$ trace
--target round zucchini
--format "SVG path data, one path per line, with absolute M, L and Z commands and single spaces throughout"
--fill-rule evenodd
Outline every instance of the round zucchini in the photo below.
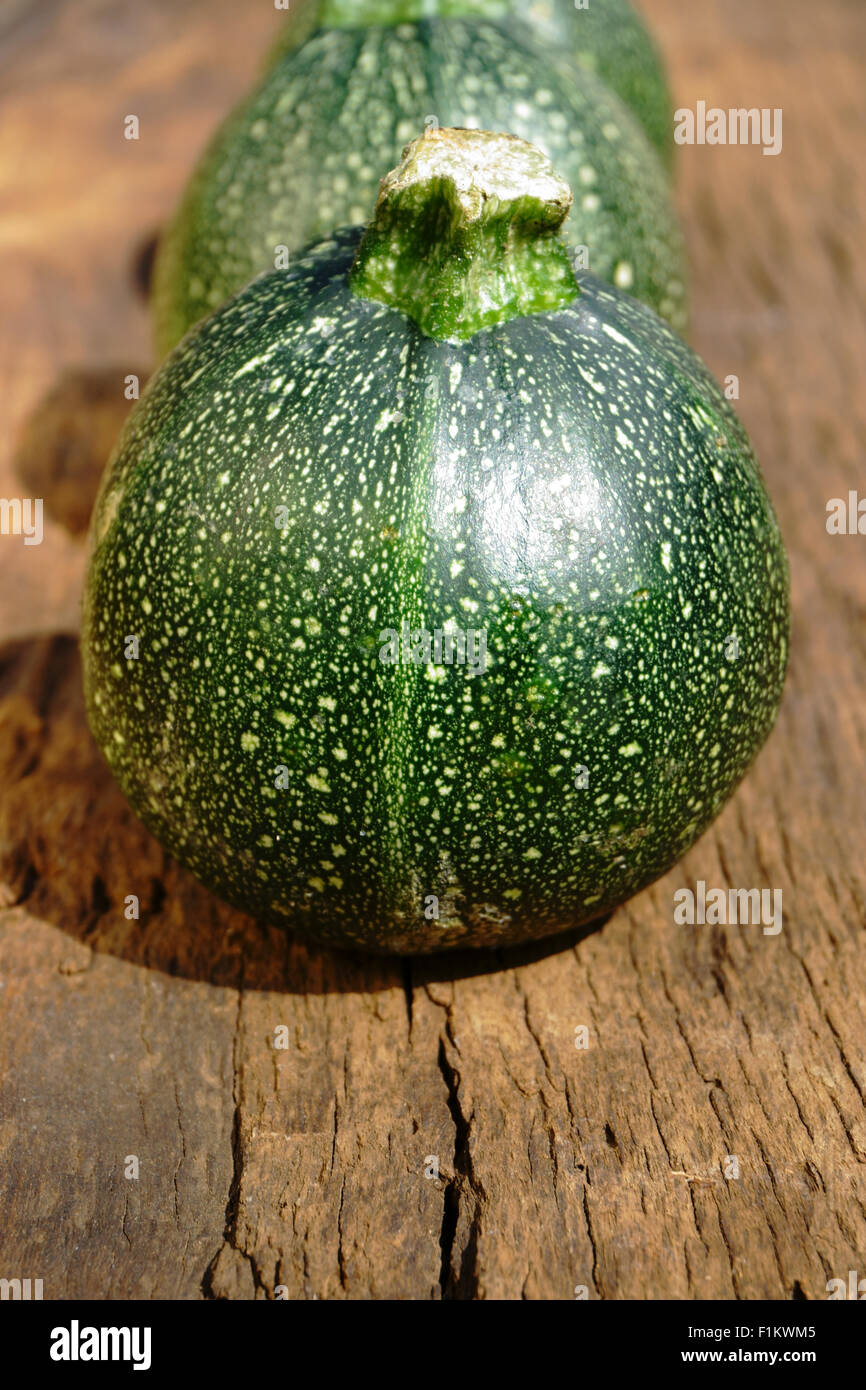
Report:
M 520 41 L 513 24 L 451 18 L 388 26 L 322 29 L 272 67 L 253 94 L 229 117 L 208 148 L 159 247 L 154 278 L 154 307 L 157 347 L 163 354 L 194 324 L 263 270 L 283 267 L 288 257 L 341 225 L 363 223 L 374 201 L 381 176 L 398 161 L 403 146 L 431 117 L 445 127 L 464 126 L 511 132 L 543 148 L 576 193 L 565 235 L 572 246 L 585 248 L 582 262 L 594 273 L 643 299 L 679 329 L 686 319 L 684 250 L 663 166 L 636 118 L 593 72 L 554 64 L 525 27 Z
M 358 28 L 405 22 L 436 16 L 464 18 L 483 17 L 505 25 L 515 21 L 529 25 L 536 37 L 549 46 L 552 61 L 574 62 L 598 74 L 638 118 L 668 169 L 673 165 L 673 108 L 663 62 L 648 30 L 628 0 L 593 0 L 582 8 L 572 0 L 307 0 L 293 6 L 267 59 L 269 65 L 297 47 L 318 28 L 335 27 Z
M 745 432 L 706 367 L 651 309 L 576 267 L 559 234 L 571 193 L 542 154 L 514 137 L 438 129 L 417 140 L 383 185 L 370 226 L 339 231 L 288 268 L 259 277 L 189 335 L 155 374 L 124 429 L 95 509 L 84 609 L 84 678 L 90 725 L 131 805 L 174 855 L 230 903 L 329 943 L 405 953 L 522 942 L 595 919 L 665 872 L 719 813 L 765 740 L 777 713 L 785 672 L 789 623 L 787 563 L 778 526 Z

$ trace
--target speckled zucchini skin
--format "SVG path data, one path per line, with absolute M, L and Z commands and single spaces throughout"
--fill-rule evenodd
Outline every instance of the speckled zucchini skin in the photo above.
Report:
M 451 19 L 369 29 L 320 31 L 276 65 L 217 134 L 192 179 L 160 249 L 155 270 L 154 313 L 158 349 L 165 353 L 196 322 L 263 270 L 274 268 L 277 246 L 293 252 L 342 225 L 362 223 L 374 203 L 380 178 L 397 163 L 402 147 L 420 133 L 429 114 L 443 126 L 473 126 L 517 134 L 544 150 L 575 193 L 574 207 L 563 234 L 572 246 L 587 246 L 589 270 L 649 303 L 678 329 L 686 318 L 684 252 L 662 164 L 634 116 L 593 73 L 555 68 L 542 52 L 516 43 L 513 30 L 490 22 Z
M 189 336 L 151 380 L 110 462 L 94 517 L 84 611 L 84 677 L 90 725 L 128 799 L 163 844 L 218 894 L 254 914 L 336 944 L 407 953 L 527 941 L 596 918 L 666 871 L 720 811 L 769 733 L 783 688 L 789 622 L 787 565 L 778 527 L 744 430 L 703 364 L 650 310 L 585 273 L 569 308 L 510 320 L 457 345 L 425 338 L 403 313 L 353 296 L 346 279 L 361 232 L 355 229 L 315 248 L 289 270 L 260 277 Z M 487 668 L 381 663 L 382 633 L 406 621 L 433 630 L 447 622 L 487 633 Z M 424 917 L 428 894 L 439 898 L 439 920 Z M 125 659 L 129 636 L 138 637 L 138 659 Z
M 598 74 L 638 118 L 669 170 L 673 162 L 673 107 L 662 61 L 650 34 L 628 0 L 594 0 L 584 9 L 578 9 L 572 0 L 380 0 L 303 0 L 302 4 L 293 6 L 269 55 L 268 65 L 291 51 L 318 28 L 340 22 L 369 25 L 412 20 L 433 15 L 464 18 L 483 17 L 505 24 L 514 19 L 529 24 L 538 39 L 549 45 L 553 59 L 574 62 Z

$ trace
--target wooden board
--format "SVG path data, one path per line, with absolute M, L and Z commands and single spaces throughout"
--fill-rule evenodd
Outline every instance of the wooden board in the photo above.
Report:
M 83 543 L 52 521 L 40 547 L 3 537 L 0 679 L 0 1073 L 0 1276 L 42 1278 L 46 1298 L 420 1298 L 608 1298 L 825 1298 L 827 1280 L 866 1269 L 866 996 L 864 823 L 866 538 L 826 534 L 826 500 L 864 485 L 866 322 L 863 248 L 866 16 L 854 0 L 791 0 L 646 0 L 644 7 L 669 62 L 677 105 L 782 107 L 785 145 L 776 159 L 753 147 L 681 149 L 678 194 L 693 268 L 693 342 L 717 375 L 740 377 L 739 408 L 756 445 L 792 556 L 794 639 L 789 681 L 778 728 L 731 806 L 678 867 L 591 933 L 552 946 L 402 964 L 311 950 L 218 904 L 166 857 L 126 808 L 85 730 L 75 638 Z M 0 493 L 16 496 L 15 440 L 44 393 L 72 366 L 122 375 L 150 360 L 146 313 L 129 271 L 139 247 L 166 216 L 207 133 L 250 81 L 279 18 L 266 6 L 49 0 L 6 5 L 0 57 L 0 296 L 2 300 Z M 673 893 L 699 879 L 718 886 L 781 888 L 784 928 L 674 926 Z M 139 114 L 141 141 L 123 141 L 122 120 Z M 139 920 L 124 916 L 130 894 L 140 900 Z

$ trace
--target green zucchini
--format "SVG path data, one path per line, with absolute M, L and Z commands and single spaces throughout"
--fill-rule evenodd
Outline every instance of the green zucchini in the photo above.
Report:
M 537 38 L 549 46 L 554 55 L 597 73 L 637 117 L 669 170 L 673 162 L 673 106 L 662 61 L 650 34 L 628 0 L 592 0 L 581 7 L 572 0 L 304 0 L 300 6 L 293 6 L 269 55 L 270 64 L 297 47 L 318 28 L 334 27 L 357 28 L 440 17 L 493 19 L 504 25 L 516 20 L 530 26 Z
M 245 910 L 332 944 L 406 953 L 506 944 L 545 936 L 598 917 L 664 873 L 717 816 L 764 742 L 780 705 L 789 626 L 787 562 L 778 527 L 745 431 L 705 366 L 652 310 L 576 266 L 559 235 L 571 194 L 540 152 L 509 136 L 438 129 L 415 142 L 383 185 L 369 228 L 343 229 L 282 271 L 262 275 L 186 337 L 153 377 L 123 432 L 95 508 L 84 604 L 83 665 L 89 723 L 131 805 L 170 851 L 216 892 Z
M 388 26 L 321 29 L 272 67 L 249 98 L 227 120 L 207 150 L 160 245 L 154 276 L 154 310 L 157 347 L 164 353 L 195 323 L 263 270 L 283 267 L 287 257 L 341 225 L 362 223 L 375 199 L 380 177 L 398 161 L 403 146 L 432 116 L 442 125 L 510 131 L 543 148 L 576 193 L 565 235 L 572 245 L 586 247 L 584 262 L 592 272 L 636 294 L 680 329 L 686 320 L 684 250 L 662 164 L 635 117 L 594 73 L 552 62 L 549 50 L 535 45 L 527 26 L 451 18 Z

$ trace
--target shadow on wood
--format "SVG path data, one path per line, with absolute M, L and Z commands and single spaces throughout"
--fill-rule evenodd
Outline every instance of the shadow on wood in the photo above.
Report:
M 105 466 L 134 401 L 125 394 L 129 377 L 137 377 L 139 392 L 148 379 L 149 370 L 118 364 L 110 367 L 66 369 L 46 394 L 39 399 L 20 429 L 14 460 L 15 473 L 27 492 L 44 500 L 46 514 L 76 537 L 84 537 Z

